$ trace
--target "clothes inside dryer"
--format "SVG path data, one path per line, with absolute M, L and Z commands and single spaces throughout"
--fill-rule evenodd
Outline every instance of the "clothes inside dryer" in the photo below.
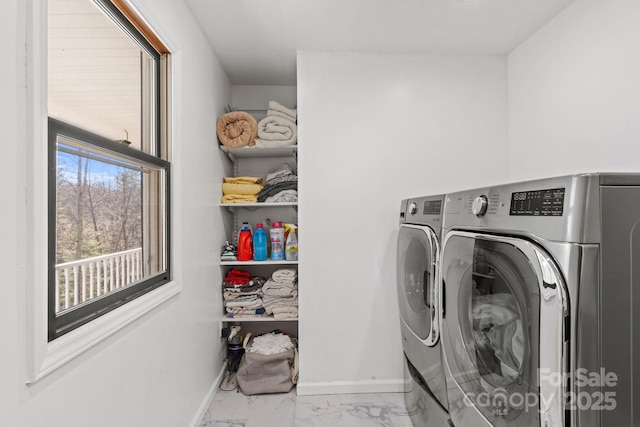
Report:
M 526 256 L 515 246 L 495 240 L 454 236 L 447 241 L 447 251 L 443 253 L 443 277 L 446 289 L 444 347 L 453 377 L 466 396 L 472 400 L 477 410 L 493 423 L 515 425 L 538 425 L 538 406 L 526 400 L 527 396 L 538 396 L 538 332 L 539 302 L 538 278 Z
M 472 291 L 471 312 L 472 333 L 475 345 L 475 353 L 481 375 L 491 378 L 489 382 L 497 386 L 503 386 L 518 379 L 523 363 L 524 349 L 524 340 L 521 315 L 514 296 L 507 293 L 484 295 Z

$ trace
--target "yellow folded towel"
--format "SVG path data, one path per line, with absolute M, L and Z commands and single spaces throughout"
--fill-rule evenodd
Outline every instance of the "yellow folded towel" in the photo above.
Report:
M 252 184 L 228 183 L 224 182 L 222 186 L 223 195 L 257 195 L 262 190 L 263 186 L 259 184 Z
M 257 196 L 247 195 L 228 194 L 230 195 L 224 195 L 222 198 L 222 203 L 256 203 L 257 201 Z
M 263 179 L 258 177 L 254 177 L 242 176 L 240 177 L 225 177 L 224 180 L 225 183 L 250 184 L 261 184 L 263 183 Z

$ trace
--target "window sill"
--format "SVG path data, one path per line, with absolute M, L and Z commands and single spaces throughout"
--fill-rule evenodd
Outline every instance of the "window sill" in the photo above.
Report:
M 103 316 L 44 345 L 46 347 L 41 365 L 36 371 L 33 378 L 28 379 L 27 384 L 33 384 L 53 372 L 73 359 L 138 319 L 170 299 L 180 293 L 182 287 L 175 282 L 170 282 L 146 294 Z

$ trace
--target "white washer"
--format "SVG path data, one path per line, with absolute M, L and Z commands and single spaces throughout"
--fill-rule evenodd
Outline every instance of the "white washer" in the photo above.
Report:
M 444 216 L 444 241 L 441 262 L 441 290 L 444 299 L 441 327 L 451 419 L 457 427 L 472 426 L 562 426 L 599 427 L 640 425 L 640 383 L 640 314 L 635 311 L 640 305 L 640 215 L 640 174 L 583 174 L 471 190 L 447 195 Z
M 440 299 L 438 290 L 439 278 L 440 239 L 442 228 L 442 214 L 444 195 L 403 200 L 401 206 L 397 258 L 397 285 L 403 348 L 405 356 L 405 401 L 414 425 L 419 426 L 427 425 L 435 427 L 450 426 L 446 389 L 439 336 Z

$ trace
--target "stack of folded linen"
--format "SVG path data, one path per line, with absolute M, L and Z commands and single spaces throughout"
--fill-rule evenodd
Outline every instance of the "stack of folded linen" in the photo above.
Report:
M 297 187 L 297 183 L 298 177 L 294 173 L 288 164 L 283 164 L 272 170 L 267 174 L 264 186 L 257 196 L 257 201 L 269 203 L 297 202 L 298 198 Z
M 266 311 L 263 304 L 262 297 L 262 288 L 265 283 L 265 278 L 259 276 L 251 277 L 250 273 L 242 270 L 232 269 L 227 275 L 223 284 L 224 291 L 223 296 L 227 317 L 251 317 L 264 316 Z
M 275 101 L 270 101 L 268 105 L 267 116 L 258 123 L 258 137 L 255 141 L 255 147 L 268 148 L 295 145 L 297 142 L 297 113 L 296 109 L 290 109 L 282 105 Z
M 225 177 L 222 186 L 223 195 L 222 200 L 223 203 L 252 203 L 258 201 L 258 195 L 263 188 L 262 183 L 263 182 L 262 178 L 256 177 L 250 177 L 244 176 L 242 177 Z
M 297 272 L 293 269 L 279 269 L 272 274 L 271 278 L 267 280 L 262 289 L 263 297 L 263 303 L 267 313 L 272 314 L 275 319 L 296 319 L 298 316 L 298 299 Z

